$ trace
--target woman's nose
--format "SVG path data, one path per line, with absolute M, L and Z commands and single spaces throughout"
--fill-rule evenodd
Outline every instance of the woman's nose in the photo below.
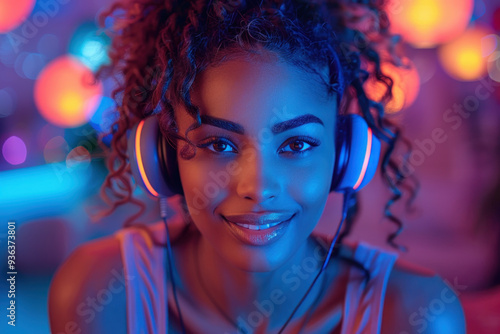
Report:
M 237 179 L 237 193 L 240 197 L 252 200 L 257 203 L 261 203 L 273 197 L 277 197 L 280 191 L 279 181 L 280 177 L 277 173 L 279 169 L 278 166 L 273 166 L 274 163 L 272 157 L 265 157 L 262 151 L 256 150 L 253 148 L 248 148 L 241 157 L 241 172 L 236 175 Z

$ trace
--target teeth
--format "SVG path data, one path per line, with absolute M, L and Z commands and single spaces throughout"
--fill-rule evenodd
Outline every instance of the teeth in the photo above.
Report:
M 262 230 L 267 229 L 271 227 L 275 226 L 281 223 L 282 222 L 276 222 L 276 223 L 260 225 L 253 225 L 234 223 L 237 225 L 241 227 L 246 228 L 252 230 Z

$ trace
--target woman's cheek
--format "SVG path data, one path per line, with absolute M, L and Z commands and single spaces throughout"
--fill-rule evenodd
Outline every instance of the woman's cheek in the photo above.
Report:
M 310 213 L 315 212 L 321 212 L 328 198 L 333 171 L 334 158 L 328 159 L 318 159 L 314 158 L 312 163 L 305 164 L 299 168 L 297 168 L 290 170 L 290 174 L 285 177 L 290 180 L 287 188 L 291 198 L 302 206 L 302 209 Z M 327 153 L 332 154 L 329 152 L 321 152 L 323 157 L 328 156 Z
M 230 176 L 224 177 L 221 173 L 221 167 L 219 163 L 214 163 L 213 160 L 209 163 L 200 161 L 196 157 L 187 161 L 179 161 L 179 169 L 184 192 L 190 212 L 194 220 L 196 220 L 195 216 L 202 215 L 206 212 L 212 212 L 214 208 L 227 191 L 227 182 Z
M 296 171 L 294 176 L 289 179 L 293 180 L 289 185 L 289 191 L 292 197 L 293 198 L 297 199 L 297 202 L 311 205 L 318 202 L 322 202 L 323 198 L 328 196 L 330 186 L 326 181 L 332 176 L 321 170 L 308 169 L 306 170 Z

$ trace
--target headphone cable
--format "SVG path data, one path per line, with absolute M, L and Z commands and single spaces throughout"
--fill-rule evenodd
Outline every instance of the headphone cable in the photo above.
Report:
M 343 205 L 342 210 L 342 217 L 341 221 L 332 241 L 328 252 L 322 267 L 310 286 L 285 323 L 279 331 L 278 334 L 281 334 L 285 328 L 291 320 L 293 316 L 296 312 L 309 293 L 321 274 L 324 270 L 328 264 L 331 258 L 332 253 L 342 227 L 347 215 L 347 204 L 351 196 L 355 192 L 351 189 L 347 189 L 344 193 Z
M 173 275 L 173 259 L 170 241 L 170 237 L 169 232 L 167 221 L 167 197 L 163 197 L 159 199 L 161 217 L 165 226 L 167 240 L 168 268 L 171 284 L 172 282 L 172 288 L 176 306 L 180 321 L 182 329 L 182 333 L 186 334 L 185 326 L 180 309 L 179 305 L 176 291 L 176 287 Z M 168 329 L 168 298 L 167 300 L 167 310 L 166 325 Z M 168 290 L 168 284 L 167 287 Z

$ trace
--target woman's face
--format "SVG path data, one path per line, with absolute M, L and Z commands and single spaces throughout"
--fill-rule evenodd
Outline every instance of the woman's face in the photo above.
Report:
M 223 259 L 243 270 L 260 272 L 274 270 L 286 262 L 304 243 L 316 225 L 323 211 L 329 193 L 334 163 L 334 133 L 336 106 L 334 97 L 327 98 L 325 88 L 314 78 L 293 66 L 259 58 L 229 60 L 218 66 L 206 69 L 196 80 L 191 92 L 192 102 L 200 108 L 202 126 L 187 133 L 188 137 L 197 147 L 195 156 L 186 160 L 180 152 L 190 149 L 187 143 L 179 141 L 177 154 L 181 179 L 186 201 L 193 221 L 203 236 Z M 183 136 L 188 127 L 195 123 L 182 106 L 174 111 L 179 132 Z

